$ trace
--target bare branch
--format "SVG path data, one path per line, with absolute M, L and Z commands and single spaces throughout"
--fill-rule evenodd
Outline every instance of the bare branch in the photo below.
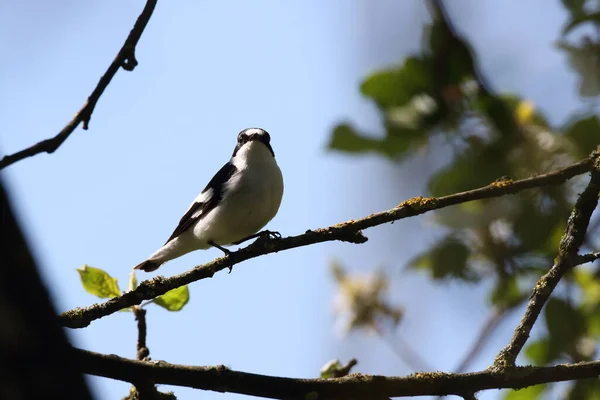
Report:
M 591 253 L 584 254 L 582 255 L 578 255 L 575 260 L 575 264 L 578 265 L 585 264 L 591 262 L 593 262 L 599 259 L 600 259 L 600 252 L 593 252 Z
M 357 220 L 352 220 L 321 229 L 307 231 L 303 234 L 279 239 L 260 239 L 249 245 L 230 254 L 194 268 L 184 273 L 167 278 L 160 276 L 142 282 L 136 289 L 102 303 L 98 303 L 85 308 L 77 308 L 63 313 L 60 318 L 63 325 L 70 328 L 83 328 L 95 320 L 163 294 L 178 287 L 206 278 L 210 278 L 217 272 L 252 258 L 294 248 L 330 241 L 342 241 L 354 243 L 364 243 L 368 239 L 359 231 L 372 227 L 421 214 L 446 207 L 471 201 L 491 198 L 519 192 L 526 189 L 561 184 L 571 178 L 589 171 L 592 159 L 596 159 L 599 155 L 594 152 L 591 157 L 561 170 L 516 181 L 502 180 L 481 188 L 437 198 L 427 198 L 419 197 L 408 200 L 389 210 L 373 214 Z
M 545 275 L 540 278 L 534 288 L 528 303 L 525 314 L 515 330 L 511 341 L 497 356 L 494 362 L 494 368 L 501 369 L 514 366 L 518 355 L 529 337 L 529 334 L 543 307 L 564 274 L 579 262 L 578 251 L 584 240 L 591 217 L 598 203 L 598 196 L 600 192 L 600 159 L 594 160 L 590 181 L 586 188 L 580 195 L 568 220 L 566 229 L 559 246 L 558 255 L 553 266 Z
M 31 146 L 16 153 L 4 156 L 0 161 L 0 170 L 23 159 L 45 152 L 50 154 L 57 150 L 82 122 L 84 131 L 88 129 L 91 116 L 98 101 L 105 90 L 117 72 L 121 67 L 128 71 L 132 71 L 136 67 L 138 63 L 135 56 L 135 48 L 156 6 L 157 0 L 147 0 L 146 5 L 137 19 L 124 44 L 102 77 L 82 108 L 78 111 L 72 119 L 57 135 L 52 138 L 41 141 Z
M 146 344 L 147 327 L 146 322 L 146 310 L 138 306 L 134 306 L 132 309 L 136 320 L 138 329 L 137 352 L 137 360 L 144 360 L 148 358 L 150 352 Z
M 388 397 L 450 395 L 468 396 L 481 390 L 510 388 L 517 389 L 539 384 L 589 378 L 596 379 L 600 373 L 600 361 L 558 365 L 550 367 L 519 367 L 499 373 L 487 370 L 469 374 L 451 374 L 439 372 L 414 374 L 403 377 L 390 377 L 353 374 L 340 378 L 320 379 L 297 379 L 262 375 L 230 370 L 224 366 L 207 367 L 179 365 L 162 362 L 153 362 L 132 360 L 112 355 L 105 355 L 74 348 L 75 358 L 84 373 L 130 382 L 146 379 L 154 384 L 163 384 L 181 386 L 224 393 L 228 392 L 275 399 L 297 399 L 316 398 L 320 400 L 329 399 L 368 399 Z M 316 396 L 310 397 L 306 395 L 314 392 Z

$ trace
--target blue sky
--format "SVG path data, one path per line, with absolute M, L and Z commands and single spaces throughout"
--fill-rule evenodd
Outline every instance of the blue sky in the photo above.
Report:
M 82 289 L 76 269 L 85 263 L 109 271 L 125 289 L 129 270 L 163 243 L 193 198 L 231 154 L 238 131 L 255 125 L 268 130 L 285 179 L 285 195 L 279 214 L 268 227 L 288 236 L 389 208 L 406 198 L 423 194 L 425 181 L 415 178 L 415 170 L 424 175 L 441 163 L 432 154 L 422 154 L 400 167 L 374 156 L 354 157 L 325 151 L 331 128 L 344 119 L 376 132 L 379 120 L 373 106 L 358 95 L 359 80 L 377 68 L 395 63 L 419 48 L 422 23 L 429 17 L 421 1 L 368 0 L 283 2 L 274 1 L 187 1 L 159 3 L 137 49 L 138 66 L 133 73 L 120 70 L 98 104 L 88 131 L 77 130 L 54 155 L 40 155 L 9 167 L 3 174 L 56 305 L 61 311 L 97 301 Z M 148 343 L 152 358 L 193 365 L 225 364 L 236 370 L 295 377 L 316 377 L 321 366 L 331 358 L 359 358 L 359 372 L 396 375 L 412 373 L 377 336 L 354 334 L 344 338 L 335 332 L 332 305 L 335 290 L 328 264 L 333 258 L 355 271 L 381 266 L 393 276 L 392 299 L 408 310 L 398 333 L 438 370 L 452 370 L 486 317 L 485 287 L 453 285 L 433 286 L 424 277 L 402 271 L 405 261 L 436 238 L 427 217 L 421 217 L 367 230 L 368 244 L 329 243 L 258 258 L 236 266 L 232 274 L 218 273 L 214 278 L 191 284 L 191 301 L 181 313 L 170 313 L 152 305 L 148 307 Z M 11 153 L 57 133 L 77 111 L 123 43 L 144 2 L 25 1 L 0 3 L 0 50 L 8 61 L 0 64 L 0 151 Z M 450 11 L 461 31 L 471 39 L 496 90 L 515 92 L 534 101 L 557 124 L 580 105 L 575 92 L 576 79 L 567 66 L 565 57 L 551 46 L 566 16 L 558 1 L 490 2 L 455 0 Z M 135 357 L 136 326 L 131 313 L 119 313 L 92 323 L 89 328 L 67 332 L 76 345 L 97 351 Z M 221 255 L 217 249 L 189 254 L 162 267 L 158 273 L 168 277 Z M 473 368 L 485 368 L 510 336 L 518 313 L 497 334 Z M 129 384 L 96 378 L 90 380 L 100 400 L 124 397 Z M 163 387 L 174 390 L 180 398 L 233 399 L 241 396 Z M 498 391 L 480 398 L 496 398 Z M 138 274 L 139 280 L 155 274 Z

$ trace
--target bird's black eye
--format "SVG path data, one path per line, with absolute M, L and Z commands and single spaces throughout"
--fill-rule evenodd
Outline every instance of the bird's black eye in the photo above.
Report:
M 247 142 L 249 138 L 247 134 L 243 132 L 239 134 L 238 137 L 237 141 L 241 144 Z

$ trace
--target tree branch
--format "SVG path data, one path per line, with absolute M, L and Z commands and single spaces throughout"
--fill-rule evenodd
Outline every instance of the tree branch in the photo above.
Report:
M 539 384 L 589 378 L 597 378 L 600 373 L 600 361 L 558 365 L 551 367 L 520 367 L 500 373 L 486 371 L 464 374 L 451 374 L 439 372 L 414 374 L 404 377 L 390 377 L 353 374 L 341 378 L 321 379 L 296 379 L 261 375 L 230 370 L 224 366 L 207 367 L 170 364 L 162 361 L 158 362 L 136 361 L 112 355 L 105 355 L 74 348 L 75 358 L 84 373 L 130 382 L 146 379 L 155 384 L 166 384 L 220 392 L 228 392 L 275 399 L 297 399 L 316 398 L 320 400 L 329 399 L 370 399 L 382 397 L 449 395 L 467 396 L 482 390 L 510 388 L 517 389 Z M 306 396 L 314 392 L 316 396 L 310 397 Z
M 514 366 L 518 355 L 529 337 L 530 332 L 544 305 L 564 274 L 579 261 L 578 251 L 584 240 L 591 217 L 598 203 L 598 196 L 600 192 L 600 159 L 596 158 L 593 162 L 590 181 L 585 189 L 579 196 L 568 220 L 565 232 L 560 241 L 558 255 L 553 266 L 545 275 L 540 278 L 534 288 L 528 303 L 525 314 L 515 330 L 510 343 L 499 353 L 494 361 L 494 369 L 501 369 Z
M 231 255 L 218 258 L 184 273 L 167 278 L 160 276 L 142 282 L 136 289 L 102 303 L 97 303 L 88 307 L 74 309 L 63 313 L 60 318 L 63 325 L 70 328 L 83 328 L 95 320 L 111 314 L 121 309 L 140 304 L 142 301 L 152 299 L 178 287 L 206 278 L 210 278 L 217 272 L 249 259 L 268 254 L 299 247 L 330 241 L 342 241 L 354 243 L 364 243 L 368 239 L 359 231 L 372 227 L 421 214 L 446 207 L 471 201 L 491 198 L 519 192 L 526 189 L 561 184 L 571 178 L 589 171 L 592 161 L 597 159 L 600 153 L 594 153 L 589 158 L 560 170 L 515 181 L 505 180 L 496 182 L 481 188 L 437 198 L 429 198 L 417 197 L 403 202 L 389 210 L 373 214 L 357 220 L 352 220 L 316 230 L 308 230 L 304 234 L 278 239 L 259 239 L 248 246 L 231 253 Z
M 136 349 L 137 349 L 137 360 L 144 360 L 148 358 L 150 352 L 146 344 L 146 336 L 147 332 L 146 319 L 146 310 L 145 310 L 138 306 L 134 306 L 132 309 L 137 322 L 138 332 L 138 337 Z
M 600 259 L 600 252 L 591 252 L 593 253 L 589 253 L 577 256 L 575 262 L 576 265 L 587 264 L 585 263 L 593 262 L 599 259 Z
M 128 71 L 132 71 L 136 67 L 138 63 L 135 56 L 135 48 L 156 6 L 157 0 L 147 0 L 146 5 L 137 19 L 124 44 L 102 77 L 82 108 L 78 111 L 72 119 L 57 135 L 52 138 L 41 141 L 31 146 L 16 153 L 4 156 L 0 161 L 0 170 L 23 159 L 45 152 L 50 154 L 57 150 L 82 122 L 84 131 L 88 129 L 91 116 L 98 101 L 105 90 L 117 72 L 121 67 Z

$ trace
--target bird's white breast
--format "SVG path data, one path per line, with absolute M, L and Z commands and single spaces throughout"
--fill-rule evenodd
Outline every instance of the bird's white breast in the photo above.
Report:
M 219 244 L 225 245 L 240 240 L 261 230 L 277 213 L 281 203 L 284 187 L 282 174 L 275 159 L 264 145 L 257 141 L 249 143 L 240 149 L 232 161 L 237 170 L 225 187 L 224 195 L 220 206 L 208 215 L 205 221 L 198 224 L 194 229 L 194 235 L 208 241 L 212 240 Z

